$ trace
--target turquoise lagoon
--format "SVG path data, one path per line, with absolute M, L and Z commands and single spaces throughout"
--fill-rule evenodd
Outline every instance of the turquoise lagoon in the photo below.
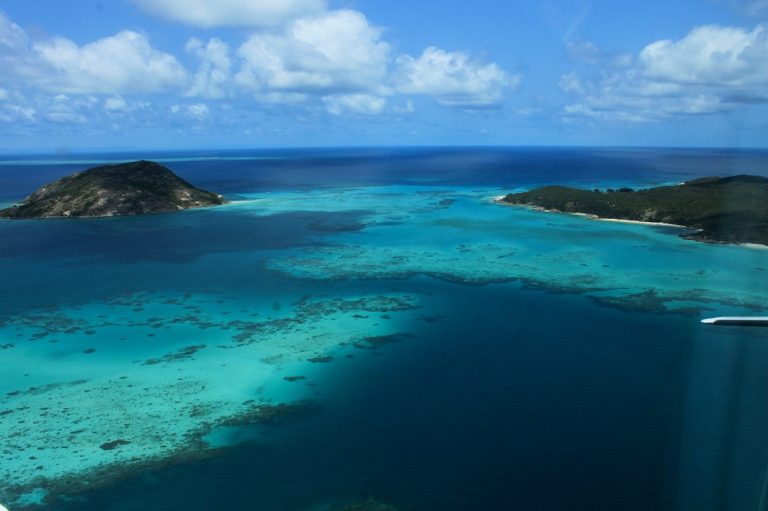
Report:
M 606 222 L 497 205 L 493 197 L 548 181 L 590 186 L 645 185 L 683 180 L 701 173 L 765 173 L 768 155 L 759 152 L 438 149 L 430 150 L 354 150 L 158 155 L 175 171 L 199 185 L 227 193 L 228 206 L 150 217 L 0 223 L 0 259 L 4 294 L 0 298 L 0 502 L 12 509 L 88 510 L 249 508 L 271 510 L 321 510 L 370 495 L 404 509 L 760 509 L 765 503 L 768 468 L 768 333 L 760 329 L 704 327 L 698 320 L 713 315 L 758 313 L 768 304 L 768 249 L 706 244 L 680 239 L 681 229 Z M 127 155 L 79 156 L 74 161 L 8 161 L 0 170 L 6 187 L 0 202 L 11 202 L 25 195 L 20 187 L 67 173 L 83 161 L 119 160 Z

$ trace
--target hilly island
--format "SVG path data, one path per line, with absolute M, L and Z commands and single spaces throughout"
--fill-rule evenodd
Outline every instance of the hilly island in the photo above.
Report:
M 73 174 L 41 187 L 18 204 L 0 211 L 0 217 L 17 219 L 30 218 L 96 217 L 136 215 L 169 212 L 192 208 L 224 204 L 222 196 L 195 187 L 179 177 L 167 168 L 155 162 L 142 160 L 123 164 L 99 166 Z
M 689 228 L 683 237 L 707 242 L 768 244 L 768 179 L 760 176 L 738 175 L 737 176 L 700 178 L 677 185 L 635 190 L 628 188 L 601 190 L 588 190 L 559 186 L 546 186 L 525 192 L 509 194 L 499 199 L 499 203 L 539 208 L 547 211 L 586 214 L 597 218 L 673 224 Z

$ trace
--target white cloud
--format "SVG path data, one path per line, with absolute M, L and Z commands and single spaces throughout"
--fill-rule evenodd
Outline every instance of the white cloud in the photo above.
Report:
M 32 65 L 28 37 L 25 31 L 18 25 L 14 23 L 0 10 L 0 65 L 4 71 L 0 75 L 0 83 L 7 85 L 16 85 L 22 82 L 24 78 L 35 75 L 34 65 Z
M 35 89 L 47 92 L 84 94 L 95 93 L 111 94 L 120 93 L 146 93 L 182 87 L 186 80 L 186 72 L 173 56 L 154 49 L 144 35 L 129 30 L 80 46 L 66 38 L 60 37 L 32 42 L 26 32 L 0 12 L 0 62 L 4 72 L 0 77 L 0 84 L 17 89 Z
M 209 121 L 211 116 L 209 107 L 206 104 L 200 103 L 184 105 L 172 105 L 169 109 L 174 116 L 181 116 L 186 119 L 194 121 L 198 123 L 203 123 Z
M 231 81 L 231 60 L 229 54 L 229 45 L 216 38 L 211 38 L 205 46 L 200 40 L 194 38 L 189 40 L 186 46 L 187 51 L 197 56 L 201 61 L 198 70 L 192 79 L 192 83 L 187 95 L 218 99 L 228 96 L 227 90 Z
M 113 120 L 114 116 L 119 116 L 124 119 L 128 116 L 133 119 L 137 119 L 136 115 L 142 113 L 152 113 L 151 102 L 134 99 L 126 99 L 119 95 L 113 95 L 103 100 L 103 109 Z
M 4 13 L 0 11 L 0 50 L 4 55 L 8 50 L 17 51 L 26 47 L 28 41 L 26 33 L 20 26 L 12 22 Z
M 247 25 L 261 28 L 251 33 L 239 47 L 231 47 L 220 38 L 189 39 L 184 49 L 198 66 L 189 74 L 175 56 L 153 47 L 145 34 L 130 30 L 82 44 L 64 37 L 41 38 L 32 36 L 0 12 L 0 63 L 5 72 L 0 74 L 0 102 L 7 102 L 21 92 L 29 99 L 20 103 L 35 113 L 25 118 L 58 122 L 80 122 L 84 115 L 89 119 L 135 118 L 137 122 L 152 122 L 151 114 L 169 113 L 169 102 L 153 110 L 139 95 L 168 93 L 187 98 L 190 102 L 227 99 L 237 103 L 246 95 L 260 105 L 299 105 L 310 110 L 324 109 L 334 115 L 375 115 L 384 111 L 394 93 L 430 95 L 443 105 L 465 108 L 486 108 L 500 105 L 506 91 L 517 86 L 521 77 L 508 74 L 495 63 L 479 62 L 463 52 L 449 52 L 430 46 L 417 58 L 406 55 L 394 60 L 391 45 L 384 39 L 384 29 L 371 24 L 362 13 L 348 9 L 326 11 L 326 0 L 132 0 L 148 11 L 197 25 Z M 204 103 L 180 103 L 170 108 L 172 122 L 193 121 L 200 123 L 211 120 L 212 110 Z M 412 99 L 404 96 L 390 112 L 405 114 L 414 112 Z M 48 100 L 57 94 L 68 94 L 68 110 Z M 98 95 L 95 105 L 75 104 L 73 98 Z M 4 114 L 19 117 L 21 110 Z
M 647 77 L 657 80 L 682 83 L 739 86 L 758 84 L 768 84 L 768 31 L 765 26 L 758 26 L 750 32 L 740 28 L 720 27 L 713 24 L 696 28 L 682 39 L 676 42 L 665 40 L 652 43 L 641 51 L 639 58 L 643 73 Z
M 201 122 L 206 121 L 210 118 L 210 110 L 208 106 L 204 104 L 192 104 L 187 107 L 187 115 L 191 118 Z
M 577 99 L 565 109 L 565 115 L 628 121 L 653 121 L 681 115 L 700 115 L 732 110 L 744 105 L 759 102 L 768 102 L 768 29 L 761 25 L 750 31 L 741 28 L 723 27 L 710 25 L 695 28 L 679 41 L 664 40 L 652 43 L 645 47 L 629 67 L 622 69 L 617 67 L 602 69 L 591 81 L 585 81 L 574 73 L 562 76 L 560 84 L 563 90 L 574 95 Z
M 405 54 L 397 59 L 398 73 L 398 91 L 404 93 L 425 94 L 435 97 L 439 103 L 449 106 L 457 106 L 467 108 L 479 108 L 497 106 L 502 102 L 504 89 L 516 87 L 520 81 L 520 75 L 510 76 L 496 64 L 482 64 L 474 61 L 465 52 L 449 52 L 430 46 L 417 59 Z
M 131 0 L 147 12 L 167 19 L 201 27 L 228 26 L 249 26 L 260 27 L 277 25 L 291 19 L 324 11 L 327 3 L 323 0 Z
M 83 115 L 75 112 L 65 111 L 50 111 L 45 116 L 45 120 L 59 124 L 84 124 L 87 122 L 87 118 Z
M 385 99 L 381 97 L 364 94 L 347 94 L 345 95 L 335 95 L 323 97 L 323 100 L 329 112 L 335 115 L 341 115 L 345 113 L 350 113 L 368 115 L 381 113 L 386 103 Z
M 80 95 L 72 97 L 65 94 L 58 94 L 53 96 L 47 95 L 36 96 L 33 100 L 38 114 L 41 119 L 58 124 L 83 124 L 94 117 L 95 111 L 101 101 L 93 95 Z
M 54 39 L 35 43 L 32 49 L 35 56 L 43 63 L 48 65 L 49 69 L 41 69 L 35 82 L 45 90 L 72 93 L 147 93 L 180 87 L 186 82 L 186 72 L 173 56 L 153 49 L 144 35 L 131 31 L 123 31 L 114 36 L 101 39 L 80 47 L 69 39 L 59 37 Z
M 390 51 L 389 45 L 381 40 L 381 29 L 371 26 L 361 13 L 349 10 L 342 10 L 293 21 L 280 33 L 262 33 L 253 35 L 238 49 L 238 54 L 243 60 L 243 66 L 236 76 L 237 83 L 251 90 L 265 92 L 290 92 L 326 95 L 341 93 L 385 93 L 381 85 L 386 77 Z
M 581 79 L 578 73 L 574 71 L 566 74 L 562 75 L 559 82 L 559 86 L 564 92 L 569 93 L 575 93 L 579 94 L 585 92 L 581 83 Z
M 121 96 L 117 95 L 108 98 L 104 100 L 104 106 L 105 110 L 110 111 L 124 111 L 128 110 L 128 103 Z
M 34 108 L 12 104 L 4 104 L 0 106 L 0 122 L 11 123 L 33 123 L 37 121 L 37 113 Z

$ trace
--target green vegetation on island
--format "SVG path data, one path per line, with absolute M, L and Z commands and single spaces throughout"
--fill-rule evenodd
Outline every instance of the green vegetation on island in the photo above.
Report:
M 160 164 L 144 160 L 115 165 L 108 165 L 96 167 L 70 175 L 40 188 L 18 204 L 0 211 L 0 217 L 13 218 L 104 217 L 168 212 L 223 204 L 224 200 L 220 195 L 196 188 Z
M 587 214 L 600 218 L 674 224 L 690 229 L 683 237 L 707 242 L 768 244 L 768 179 L 760 176 L 738 175 L 739 176 L 701 178 L 673 186 L 664 186 L 634 191 L 628 188 L 602 190 L 588 190 L 559 186 L 548 186 L 521 193 L 508 194 L 498 201 L 502 203 L 540 208 L 549 211 Z

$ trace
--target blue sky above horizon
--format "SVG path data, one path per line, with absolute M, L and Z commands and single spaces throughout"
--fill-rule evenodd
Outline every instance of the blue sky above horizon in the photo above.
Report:
M 611 0 L 497 0 L 422 2 L 383 0 L 27 0 L 0 2 L 0 151 L 126 149 L 416 145 L 578 145 L 768 147 L 768 0 L 696 0 L 631 2 Z

